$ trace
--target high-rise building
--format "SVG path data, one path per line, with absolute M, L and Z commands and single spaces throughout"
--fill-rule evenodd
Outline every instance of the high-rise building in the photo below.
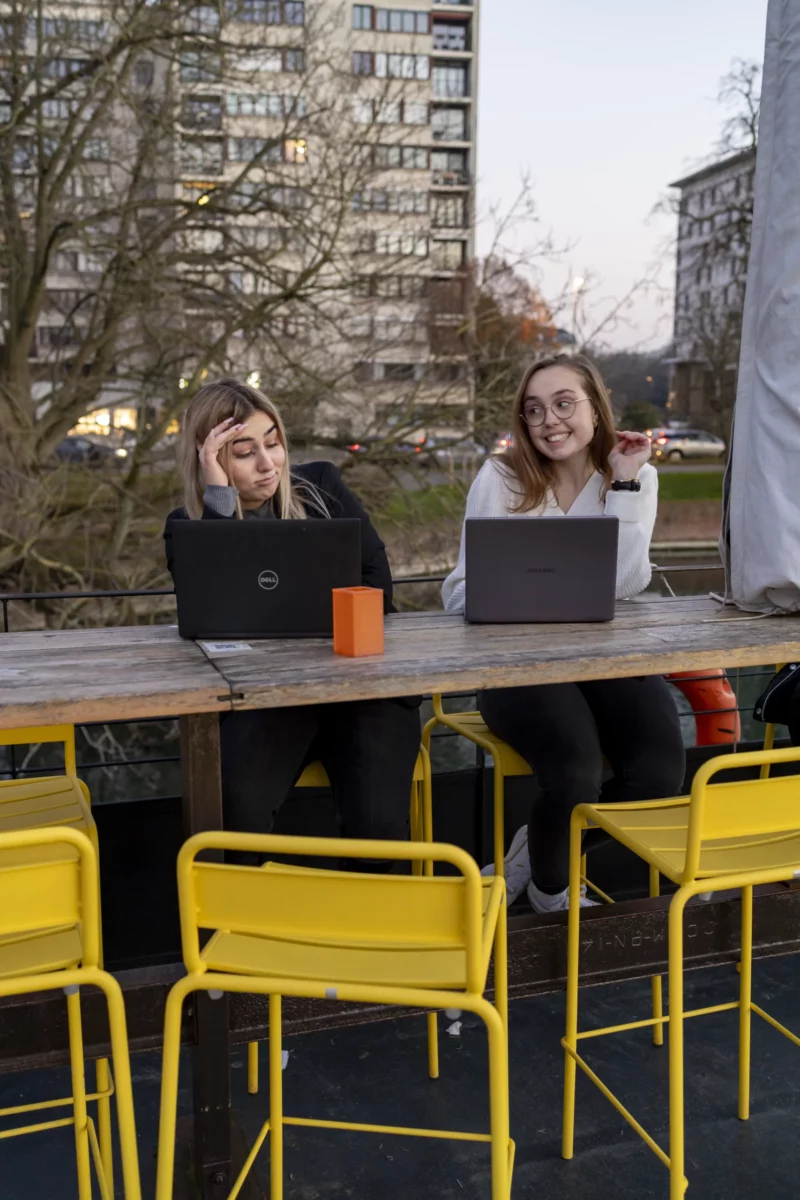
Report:
M 155 8 L 143 11 L 129 59 L 97 56 L 116 42 L 118 14 L 101 0 L 53 0 L 53 17 L 38 26 L 32 0 L 30 17 L 20 23 L 19 44 L 60 92 L 28 116 L 32 133 L 12 131 L 20 216 L 45 246 L 49 230 L 32 222 L 50 158 L 74 144 L 73 167 L 47 213 L 58 241 L 37 296 L 33 283 L 24 303 L 37 324 L 27 355 L 38 394 L 45 399 L 78 365 L 92 412 L 80 424 L 98 431 L 134 420 L 137 389 L 146 388 L 148 409 L 175 402 L 174 392 L 224 369 L 256 380 L 286 406 L 290 424 L 334 438 L 468 431 L 472 404 L 469 321 L 475 217 L 474 195 L 478 2 L 405 0 L 401 8 L 318 0 L 222 0 L 185 6 L 165 33 Z M 37 112 L 53 130 L 44 143 L 34 137 Z M 0 106 L 0 123 L 18 112 L 14 97 Z M 90 387 L 95 369 L 103 385 Z
M 695 172 L 669 185 L 679 190 L 674 335 L 669 408 L 671 414 L 697 424 L 713 425 L 719 416 L 724 433 L 732 403 L 736 377 L 752 219 L 755 151 L 745 150 Z

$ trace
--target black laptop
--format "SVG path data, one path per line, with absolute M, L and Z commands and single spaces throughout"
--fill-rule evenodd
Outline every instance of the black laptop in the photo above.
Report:
M 565 517 L 470 519 L 465 522 L 466 589 L 465 616 L 470 623 L 537 623 L 610 621 L 614 616 L 617 568 L 618 518 L 599 514 L 591 517 Z
M 280 520 L 174 520 L 170 525 L 174 554 L 173 570 L 177 601 L 179 635 L 189 639 L 246 639 L 332 636 L 332 589 L 361 585 L 361 521 L 352 519 Z

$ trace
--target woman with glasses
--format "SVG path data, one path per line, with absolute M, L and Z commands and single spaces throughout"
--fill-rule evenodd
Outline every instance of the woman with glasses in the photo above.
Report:
M 622 802 L 669 797 L 680 793 L 686 760 L 677 709 L 667 684 L 658 677 L 492 689 L 479 694 L 478 706 L 486 724 L 532 766 L 536 791 L 528 825 L 517 831 L 505 860 L 509 903 L 526 890 L 534 911 L 549 912 L 568 908 L 569 825 L 572 809 L 579 803 Z M 656 515 L 658 475 L 649 462 L 650 441 L 643 433 L 615 431 L 609 395 L 596 368 L 583 356 L 554 355 L 537 361 L 526 370 L 514 401 L 512 447 L 483 465 L 468 494 L 465 518 L 523 518 L 613 515 L 619 519 L 617 598 L 629 598 L 644 590 L 651 579 L 649 548 Z M 442 587 L 445 610 L 454 613 L 464 611 L 465 555 L 463 534 L 459 562 Z M 603 782 L 604 758 L 612 774 Z

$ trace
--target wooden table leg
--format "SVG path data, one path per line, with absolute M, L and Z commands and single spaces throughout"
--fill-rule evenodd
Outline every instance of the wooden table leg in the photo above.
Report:
M 212 1001 L 205 993 L 196 993 L 194 1000 L 196 1031 L 194 1058 L 194 1157 L 197 1184 L 201 1200 L 220 1200 L 228 1195 L 231 1184 L 231 1105 L 229 1066 L 229 1005 L 227 996 Z M 222 814 L 219 717 L 216 713 L 184 715 L 180 719 L 184 828 L 186 835 L 223 827 Z

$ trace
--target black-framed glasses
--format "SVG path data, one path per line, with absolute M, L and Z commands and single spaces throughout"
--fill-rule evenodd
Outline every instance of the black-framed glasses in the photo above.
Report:
M 587 397 L 577 398 L 564 398 L 557 399 L 552 405 L 547 406 L 536 403 L 525 403 L 522 409 L 522 418 L 529 427 L 539 427 L 545 422 L 547 412 L 551 410 L 561 419 L 567 419 L 573 415 L 577 404 L 588 399 Z

